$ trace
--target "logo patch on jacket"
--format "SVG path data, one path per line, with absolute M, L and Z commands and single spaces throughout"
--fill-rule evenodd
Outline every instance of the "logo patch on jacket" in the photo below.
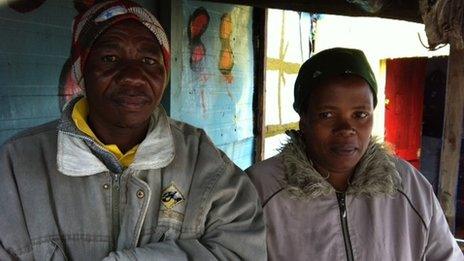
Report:
M 185 200 L 183 196 L 178 189 L 172 182 L 168 187 L 164 189 L 162 193 L 161 200 L 162 204 L 168 209 L 170 209 L 177 205 Z

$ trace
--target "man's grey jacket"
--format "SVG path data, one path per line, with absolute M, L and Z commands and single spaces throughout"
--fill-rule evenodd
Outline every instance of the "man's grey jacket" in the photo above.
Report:
M 60 121 L 52 122 L 27 131 L 11 139 L 0 148 L 0 260 L 100 260 L 104 258 L 111 260 L 266 260 L 265 230 L 261 207 L 256 193 L 248 177 L 215 147 L 203 131 L 183 123 L 169 119 L 161 107 L 154 112 L 147 136 L 139 146 L 133 163 L 126 169 L 122 168 L 115 157 L 82 133 L 75 127 L 70 116 L 75 100 L 67 106 Z

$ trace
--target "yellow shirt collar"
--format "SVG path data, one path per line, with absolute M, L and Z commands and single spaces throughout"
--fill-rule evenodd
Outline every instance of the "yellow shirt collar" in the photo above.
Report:
M 134 160 L 135 155 L 138 147 L 138 144 L 124 154 L 120 150 L 117 145 L 113 144 L 106 145 L 101 142 L 94 133 L 89 126 L 87 122 L 88 113 L 89 113 L 88 103 L 86 97 L 83 97 L 74 105 L 72 113 L 72 118 L 74 122 L 78 129 L 90 137 L 96 142 L 103 146 L 107 150 L 111 153 L 115 155 L 121 165 L 127 168 Z

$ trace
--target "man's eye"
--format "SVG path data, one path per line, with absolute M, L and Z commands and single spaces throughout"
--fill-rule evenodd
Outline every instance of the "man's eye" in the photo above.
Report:
M 108 63 L 116 62 L 117 58 L 116 56 L 112 55 L 108 55 L 104 56 L 101 58 L 103 62 L 110 62 Z
M 155 64 L 156 61 L 153 59 L 148 57 L 144 57 L 143 59 L 142 57 L 142 62 L 146 64 L 151 65 Z
M 323 113 L 319 113 L 319 118 L 322 119 L 331 119 L 329 118 L 333 117 L 333 113 L 331 112 L 321 112 Z
M 367 118 L 369 115 L 369 113 L 360 111 L 359 112 L 355 112 L 355 118 L 362 119 Z

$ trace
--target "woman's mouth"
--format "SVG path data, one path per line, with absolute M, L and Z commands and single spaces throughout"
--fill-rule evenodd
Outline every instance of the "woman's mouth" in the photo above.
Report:
M 332 152 L 333 153 L 339 156 L 341 156 L 345 157 L 355 155 L 358 150 L 357 146 L 348 144 L 346 145 L 340 145 L 332 146 L 330 149 Z

